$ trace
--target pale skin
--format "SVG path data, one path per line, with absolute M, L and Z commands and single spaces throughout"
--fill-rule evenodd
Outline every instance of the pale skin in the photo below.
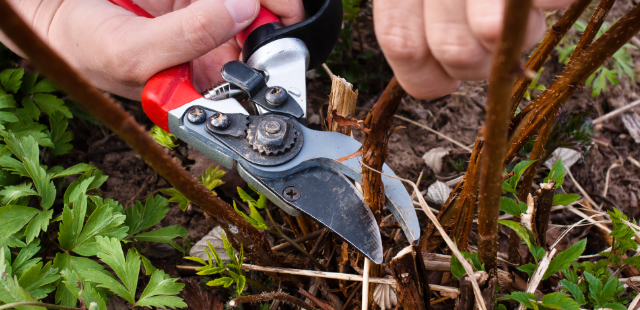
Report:
M 228 61 L 239 59 L 241 48 L 234 36 L 250 24 L 256 16 L 261 5 L 280 17 L 286 26 L 301 21 L 304 16 L 302 1 L 296 0 L 135 0 L 137 4 L 157 18 L 151 19 L 139 17 L 105 0 L 9 0 L 9 2 L 35 30 L 44 39 L 67 61 L 101 89 L 131 99 L 140 100 L 143 87 L 147 80 L 159 71 L 189 61 L 194 61 L 194 83 L 197 89 L 203 90 L 221 80 L 219 70 Z M 428 99 L 440 97 L 456 90 L 462 80 L 481 80 L 488 77 L 491 63 L 500 36 L 505 0 L 372 0 L 374 7 L 374 29 L 381 48 L 402 87 L 414 97 Z M 525 48 L 529 49 L 537 43 L 547 30 L 541 9 L 557 9 L 568 5 L 574 0 L 534 0 L 525 37 Z M 22 54 L 1 32 L 0 41 L 17 53 Z

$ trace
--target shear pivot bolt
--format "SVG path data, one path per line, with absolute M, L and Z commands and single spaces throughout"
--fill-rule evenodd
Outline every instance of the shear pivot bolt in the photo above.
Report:
M 202 124 L 206 119 L 206 114 L 205 110 L 199 107 L 192 107 L 187 113 L 187 117 L 188 121 L 194 124 Z
M 284 88 L 277 86 L 273 86 L 275 87 L 268 87 L 265 93 L 265 98 L 268 104 L 272 105 L 273 106 L 278 106 L 284 103 L 286 100 L 288 96 L 287 92 Z
M 225 129 L 229 127 L 230 123 L 230 121 L 227 115 L 223 113 L 217 112 L 210 117 L 209 121 L 211 126 L 217 129 Z
M 266 132 L 267 132 L 271 134 L 275 134 L 281 131 L 281 124 L 276 121 L 270 121 L 266 123 L 264 127 Z
M 287 186 L 283 191 L 283 195 L 286 200 L 290 201 L 294 201 L 298 200 L 301 196 L 301 192 L 300 189 L 295 186 Z

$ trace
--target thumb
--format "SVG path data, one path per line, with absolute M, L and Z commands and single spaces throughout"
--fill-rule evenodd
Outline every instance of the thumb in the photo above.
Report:
M 145 71 L 155 73 L 167 68 L 193 60 L 205 54 L 226 42 L 250 24 L 255 18 L 259 10 L 259 0 L 201 0 L 194 2 L 186 7 L 152 19 L 135 18 L 131 20 L 133 29 L 126 37 L 136 42 L 127 42 L 138 47 L 134 49 L 138 59 L 149 62 Z M 136 36 L 130 36 L 133 32 Z

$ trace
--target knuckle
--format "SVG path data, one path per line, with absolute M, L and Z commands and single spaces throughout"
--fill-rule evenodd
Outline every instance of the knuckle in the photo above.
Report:
M 490 43 L 495 43 L 499 41 L 502 30 L 502 18 L 497 18 L 494 16 L 488 16 L 484 17 L 480 16 L 476 16 L 473 21 L 473 25 L 471 25 L 471 28 L 477 37 L 481 40 Z
M 218 45 L 215 38 L 211 32 L 216 26 L 213 20 L 199 13 L 191 11 L 189 18 L 184 18 L 182 25 L 185 42 L 195 51 L 201 54 L 205 54 Z
M 424 39 L 417 36 L 424 36 L 422 33 L 416 34 L 412 30 L 397 24 L 396 26 L 383 27 L 377 34 L 378 41 L 386 57 L 398 61 L 419 61 L 425 58 L 428 53 L 428 48 Z
M 431 51 L 436 59 L 442 64 L 447 67 L 459 68 L 464 67 L 474 67 L 483 61 L 486 54 L 486 52 L 474 44 L 460 42 L 458 41 L 446 40 L 442 42 L 435 41 L 431 47 Z

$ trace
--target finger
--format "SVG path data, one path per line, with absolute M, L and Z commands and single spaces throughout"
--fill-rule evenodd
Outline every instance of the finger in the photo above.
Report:
M 261 5 L 273 13 L 280 18 L 283 24 L 288 26 L 292 24 L 297 23 L 303 20 L 305 15 L 304 8 L 303 4 L 301 0 L 261 0 Z
M 424 25 L 423 0 L 406 0 L 400 1 L 374 0 L 373 4 L 375 33 L 381 48 L 401 86 L 411 95 L 418 98 L 436 98 L 452 92 L 458 87 L 459 82 L 449 76 L 433 57 L 428 46 Z
M 488 50 L 493 52 L 497 50 L 497 46 L 499 42 L 502 31 L 505 6 L 505 0 L 467 0 L 467 17 L 470 28 L 483 46 Z M 529 15 L 525 37 L 524 49 L 529 48 L 537 43 L 546 30 L 544 18 L 539 9 L 532 9 Z
M 122 15 L 109 19 L 100 27 L 104 29 L 104 38 L 110 39 L 101 44 L 108 52 L 110 60 L 107 65 L 118 69 L 116 78 L 122 80 L 145 81 L 154 74 L 164 69 L 193 60 L 207 53 L 232 38 L 256 17 L 260 4 L 255 0 L 202 0 L 195 2 L 184 8 L 158 17 L 154 19 L 138 18 Z
M 569 5 L 575 1 L 576 0 L 533 0 L 533 6 L 540 9 L 546 9 L 551 10 L 558 9 L 569 6 Z
M 426 33 L 429 47 L 435 57 L 450 76 L 456 79 L 465 80 L 477 80 L 486 78 L 490 71 L 492 56 L 490 52 L 479 42 L 474 33 L 468 26 L 466 10 L 467 0 L 427 0 L 425 4 L 425 19 Z
M 193 82 L 195 89 L 201 92 L 215 85 L 223 79 L 220 72 L 220 68 L 229 61 L 238 60 L 240 52 L 240 48 L 235 44 L 235 40 L 230 40 L 208 53 L 197 59 L 193 60 Z

